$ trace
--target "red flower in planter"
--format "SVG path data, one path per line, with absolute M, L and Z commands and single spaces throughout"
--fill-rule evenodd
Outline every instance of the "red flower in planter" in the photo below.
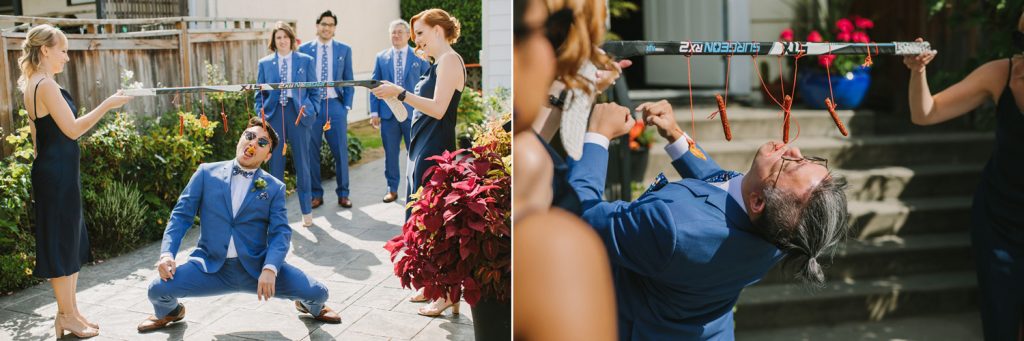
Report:
M 464 297 L 470 305 L 474 305 L 484 296 L 503 301 L 509 300 L 511 285 L 511 178 L 507 167 L 499 154 L 494 152 L 496 146 L 492 144 L 443 154 L 426 159 L 438 162 L 424 174 L 424 184 L 415 200 L 408 205 L 413 211 L 403 227 L 403 232 L 386 243 L 385 247 L 391 254 L 395 273 L 405 288 L 424 288 L 424 296 L 430 299 Z
M 854 25 L 857 29 L 864 30 L 871 29 L 875 26 L 872 20 L 858 16 L 853 16 L 853 19 Z
M 870 42 L 870 39 L 866 33 L 862 31 L 854 31 L 851 36 L 851 40 L 856 43 L 866 43 Z
M 786 28 L 780 33 L 779 38 L 780 40 L 785 41 L 793 41 L 794 37 L 794 33 L 792 29 L 790 28 Z
M 853 30 L 854 29 L 854 25 L 853 24 L 850 20 L 846 18 L 843 18 L 836 21 L 836 29 L 840 32 L 849 32 Z
M 822 42 L 823 38 L 821 34 L 817 31 L 816 30 L 812 30 L 808 35 L 807 37 L 807 41 L 810 42 Z
M 837 55 L 822 55 L 818 56 L 818 64 L 822 67 L 831 67 L 832 64 L 837 57 Z
M 840 32 L 836 34 L 836 39 L 843 42 L 849 42 L 851 39 L 851 33 L 849 32 Z

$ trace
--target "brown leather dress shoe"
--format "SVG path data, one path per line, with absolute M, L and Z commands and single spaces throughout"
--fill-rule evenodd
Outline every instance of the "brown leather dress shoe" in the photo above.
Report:
M 395 192 L 388 192 L 383 198 L 382 202 L 387 203 L 394 202 L 398 197 L 397 193 Z
M 349 199 L 348 197 L 342 197 L 338 199 L 338 205 L 344 208 L 350 208 L 352 207 L 352 203 Z
M 323 203 L 323 199 L 321 198 L 314 198 L 311 200 L 311 204 L 312 208 L 316 208 L 320 207 Z
M 154 331 L 165 327 L 170 323 L 179 321 L 183 319 L 185 315 L 185 309 L 184 305 L 179 303 L 177 313 L 172 312 L 163 318 L 159 319 L 152 315 L 150 316 L 144 321 L 137 326 L 138 332 L 143 333 Z
M 316 320 L 327 323 L 336 324 L 341 323 L 341 317 L 335 312 L 330 308 L 325 305 L 321 310 L 319 315 L 314 316 Z M 298 311 L 302 313 L 311 314 L 299 301 L 295 301 L 295 306 Z

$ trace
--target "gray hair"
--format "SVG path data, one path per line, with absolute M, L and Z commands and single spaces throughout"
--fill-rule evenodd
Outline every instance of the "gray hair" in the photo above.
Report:
M 847 200 L 845 192 L 847 185 L 845 178 L 830 173 L 811 193 L 806 206 L 801 208 L 794 193 L 774 188 L 765 188 L 765 207 L 763 215 L 757 223 L 764 237 L 779 247 L 786 254 L 782 267 L 795 268 L 796 272 L 795 276 L 806 284 L 819 287 L 824 285 L 825 277 L 817 258 L 825 256 L 831 257 L 836 247 L 847 237 L 849 228 L 848 219 Z
M 389 23 L 388 27 L 388 31 L 389 33 L 393 31 L 397 26 L 403 26 L 407 31 L 411 31 L 411 27 L 410 27 L 409 23 L 404 20 L 400 19 L 397 19 Z

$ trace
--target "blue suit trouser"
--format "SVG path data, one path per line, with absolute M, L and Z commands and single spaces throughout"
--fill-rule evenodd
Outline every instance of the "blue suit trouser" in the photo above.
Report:
M 165 281 L 158 277 L 149 285 L 148 296 L 154 308 L 156 318 L 164 318 L 177 307 L 179 298 L 212 296 L 239 292 L 256 293 L 258 279 L 251 276 L 237 259 L 230 257 L 216 273 L 204 273 L 197 261 L 190 261 L 177 267 L 173 279 Z M 276 276 L 275 297 L 299 301 L 311 312 L 316 314 L 321 311 L 329 295 L 327 287 L 293 266 L 284 263 Z
M 404 140 L 407 152 L 410 139 L 410 128 L 411 124 L 409 118 L 403 122 L 399 122 L 393 116 L 388 119 L 381 119 L 381 132 L 382 142 L 385 153 L 385 175 L 388 192 L 398 192 L 398 188 L 400 181 L 400 162 L 402 161 L 400 155 L 402 141 Z
M 291 151 L 290 155 L 292 159 L 295 171 L 296 183 L 301 213 L 309 215 L 312 211 L 311 202 L 312 198 L 311 189 L 311 163 L 308 152 L 310 141 L 310 127 L 305 126 L 300 122 L 297 126 L 295 122 L 299 112 L 294 101 L 289 100 L 284 109 L 283 116 L 279 106 L 275 116 L 267 119 L 269 124 L 275 131 L 281 141 L 275 149 L 269 162 L 270 174 L 284 183 L 285 159 L 283 152 L 284 139 L 289 144 Z M 312 108 L 307 108 L 307 115 L 313 115 Z
M 309 151 L 310 159 L 310 171 L 312 178 L 311 189 L 313 198 L 323 198 L 324 193 L 321 182 L 321 149 L 325 138 L 334 158 L 334 167 L 336 174 L 336 193 L 339 198 L 349 196 L 349 161 L 347 133 L 347 110 L 342 104 L 339 98 L 328 99 L 324 108 L 325 112 L 321 112 L 316 123 L 314 123 L 311 132 L 311 142 Z M 328 114 L 331 121 L 331 128 L 324 133 L 323 128 L 327 121 Z

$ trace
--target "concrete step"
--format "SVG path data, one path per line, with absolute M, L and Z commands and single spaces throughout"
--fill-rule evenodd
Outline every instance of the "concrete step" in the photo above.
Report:
M 993 139 L 993 134 L 989 132 L 966 132 L 940 135 L 919 135 L 877 136 L 858 138 L 803 137 L 793 142 L 794 146 L 799 147 L 804 155 L 811 155 L 827 158 L 832 169 L 865 169 L 889 166 L 901 166 L 906 167 L 933 164 L 980 164 L 987 160 L 991 152 Z M 734 140 L 730 142 L 709 141 L 705 142 L 698 141 L 704 150 L 723 168 L 744 171 L 749 169 L 755 151 L 766 140 Z M 672 168 L 670 159 L 664 149 L 665 141 L 651 148 L 648 166 L 644 178 L 654 178 L 659 172 L 663 172 L 671 179 L 679 179 L 678 175 Z
M 980 314 L 976 310 L 961 313 L 945 314 L 933 314 L 877 321 L 840 323 L 835 325 L 815 325 L 796 327 L 764 329 L 738 329 L 735 334 L 737 340 L 784 341 L 808 341 L 813 340 L 836 341 L 865 341 L 894 340 L 917 341 L 941 340 L 982 341 L 983 337 Z
M 741 139 L 765 140 L 772 139 L 782 140 L 783 117 L 781 111 L 769 108 L 755 108 L 730 105 L 727 110 L 731 130 L 734 140 Z M 710 113 L 718 110 L 717 107 L 700 107 L 694 109 L 696 130 L 692 128 L 690 111 L 688 107 L 674 107 L 676 117 L 680 126 L 687 132 L 696 131 L 695 136 L 704 142 L 725 141 L 720 119 L 706 119 Z M 801 137 L 843 137 L 828 112 L 823 110 L 797 109 L 791 111 L 791 116 L 796 118 L 795 123 L 791 122 L 791 133 L 794 137 L 799 122 Z M 837 113 L 847 128 L 850 136 L 859 137 L 874 135 L 874 112 L 868 111 L 838 110 Z
M 873 201 L 852 201 L 848 203 L 848 210 L 851 216 L 851 237 L 859 239 L 867 239 L 880 236 L 893 235 L 903 236 L 950 232 L 965 231 L 970 224 L 970 214 L 972 199 L 969 195 L 949 197 L 923 198 L 918 199 Z
M 884 167 L 862 170 L 851 170 L 839 169 L 834 172 L 843 175 L 847 179 L 849 186 L 847 193 L 849 200 L 868 201 L 959 195 L 968 195 L 973 193 L 980 179 L 983 164 L 968 164 L 958 165 L 941 164 L 905 167 L 899 166 Z
M 738 301 L 735 316 L 737 330 L 772 328 L 873 321 L 926 314 L 958 313 L 977 310 L 975 274 L 972 270 L 908 275 L 897 275 L 881 278 L 829 282 L 820 290 L 810 289 L 800 284 L 760 284 L 745 289 Z
M 888 236 L 867 240 L 851 239 L 841 246 L 831 261 L 822 260 L 827 279 L 831 281 L 849 281 L 865 278 L 881 277 L 893 274 L 908 275 L 942 271 L 972 270 L 974 266 L 969 234 L 964 232 L 914 235 L 904 237 Z M 767 284 L 796 282 L 792 272 L 776 266 L 763 278 L 762 283 Z

